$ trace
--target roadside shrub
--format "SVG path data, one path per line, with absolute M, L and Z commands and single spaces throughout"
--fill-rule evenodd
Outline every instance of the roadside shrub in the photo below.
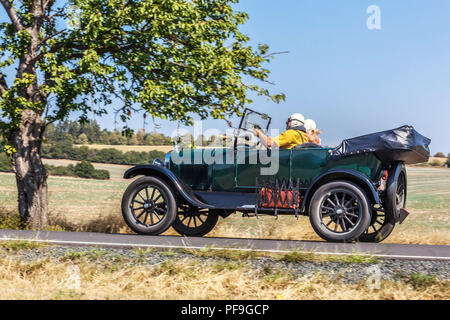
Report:
M 437 160 L 433 160 L 429 162 L 429 165 L 435 167 L 443 166 L 443 163 Z
M 409 279 L 407 282 L 412 285 L 415 289 L 424 289 L 429 287 L 437 283 L 437 278 L 433 275 L 424 274 L 420 273 L 413 273 L 415 274 L 411 274 Z
M 46 168 L 50 175 L 76 177 L 85 178 L 89 179 L 90 178 L 102 180 L 106 180 L 110 179 L 109 171 L 105 170 L 99 170 L 95 169 L 93 165 L 88 161 L 84 160 L 74 166 L 75 165 L 69 165 L 65 167 L 63 166 L 58 166 L 46 165 Z
M 89 162 L 84 160 L 74 166 L 74 170 L 75 174 L 79 177 L 86 178 L 91 178 L 93 173 L 95 170 L 94 166 Z
M 109 171 L 105 170 L 99 170 L 95 169 L 91 162 L 85 160 L 75 165 L 73 170 L 78 177 L 87 178 L 101 179 L 106 180 L 110 178 Z
M 105 170 L 96 170 L 92 173 L 92 177 L 93 179 L 104 180 L 108 180 L 110 179 L 110 175 L 109 171 Z
M 439 152 L 435 154 L 434 157 L 441 158 L 446 158 L 445 154 L 443 152 Z
M 12 167 L 12 163 L 10 157 L 8 157 L 5 153 L 1 152 L 0 155 L 0 172 L 11 172 L 13 171 Z
M 76 177 L 76 175 L 73 170 L 73 165 L 70 165 L 66 167 L 62 166 L 59 166 L 45 165 L 47 171 L 50 175 L 61 176 L 69 176 Z
M 28 227 L 26 223 L 22 220 L 18 212 L 17 212 L 13 210 L 2 208 L 0 208 L 0 229 L 7 229 L 12 230 L 27 229 Z

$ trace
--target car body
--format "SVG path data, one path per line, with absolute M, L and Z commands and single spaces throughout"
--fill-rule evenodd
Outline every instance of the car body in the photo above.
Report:
M 418 151 L 396 149 L 399 154 L 392 158 L 392 153 L 386 152 L 384 140 L 382 149 L 352 149 L 347 147 L 345 156 L 336 148 L 326 148 L 310 144 L 305 144 L 289 150 L 271 150 L 239 146 L 235 143 L 233 148 L 218 147 L 212 148 L 184 149 L 168 153 L 164 161 L 156 160 L 150 165 L 141 165 L 128 170 L 123 177 L 128 179 L 138 176 L 144 176 L 143 180 L 129 187 L 122 202 L 122 209 L 126 223 L 136 232 L 146 234 L 159 234 L 172 225 L 179 233 L 189 236 L 203 236 L 213 228 L 219 216 L 226 217 L 235 212 L 241 212 L 248 216 L 261 214 L 278 215 L 309 215 L 313 227 L 322 238 L 329 241 L 351 241 L 355 240 L 376 242 L 385 239 L 392 231 L 396 223 L 401 223 L 409 213 L 405 210 L 407 187 L 407 174 L 404 163 L 413 156 L 417 157 Z M 163 215 L 163 219 L 154 225 L 148 225 L 139 218 L 151 216 L 152 210 Z M 152 193 L 161 194 L 160 199 L 165 199 L 165 204 L 153 201 L 154 195 L 146 188 L 150 188 Z M 163 227 L 148 229 L 159 223 L 170 216 Z M 273 174 L 267 173 L 275 161 L 277 165 Z M 420 159 L 427 159 L 427 153 L 425 149 Z M 168 208 L 168 204 L 174 202 L 176 208 Z M 365 144 L 368 137 L 360 141 Z

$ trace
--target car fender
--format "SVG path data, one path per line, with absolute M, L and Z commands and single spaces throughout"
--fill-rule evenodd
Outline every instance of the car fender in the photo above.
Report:
M 327 182 L 334 180 L 344 180 L 349 181 L 355 183 L 363 189 L 366 193 L 370 200 L 374 204 L 381 204 L 380 198 L 376 188 L 367 176 L 360 172 L 355 170 L 347 169 L 335 169 L 326 172 L 317 177 L 310 185 L 306 192 L 302 206 L 302 212 L 305 212 L 314 193 L 320 186 Z
M 190 187 L 183 182 L 172 172 L 168 169 L 161 165 L 156 164 L 154 165 L 142 165 L 136 166 L 128 170 L 124 174 L 124 178 L 129 179 L 133 178 L 137 176 L 148 176 L 157 177 L 163 180 L 169 184 L 175 192 L 189 203 L 194 206 L 201 208 L 207 208 L 212 209 L 213 207 L 199 200 Z

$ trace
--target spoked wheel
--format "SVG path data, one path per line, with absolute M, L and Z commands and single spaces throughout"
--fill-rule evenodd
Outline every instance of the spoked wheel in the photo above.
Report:
M 367 197 L 364 191 L 354 184 L 346 181 L 338 181 L 325 184 L 316 191 L 311 201 L 310 210 L 310 219 L 312 226 L 319 236 L 328 241 L 341 242 L 351 241 L 359 237 L 367 228 L 370 223 L 370 215 Z
M 148 235 L 157 235 L 162 233 L 168 229 L 176 217 L 176 201 L 169 186 L 161 179 L 153 177 L 143 177 L 133 182 L 127 189 L 124 194 L 122 201 L 122 213 L 125 221 L 130 228 L 137 233 Z
M 385 209 L 378 208 L 374 208 L 372 212 L 372 218 L 371 223 L 367 230 L 362 234 L 358 240 L 362 242 L 380 242 L 386 239 L 391 234 L 395 227 L 396 217 L 401 209 L 405 208 L 406 202 L 406 193 L 407 189 L 406 180 L 406 176 L 404 172 L 401 172 L 396 178 L 394 177 L 390 182 L 386 192 L 385 206 Z
M 358 239 L 358 241 L 365 242 L 380 242 L 387 238 L 392 232 L 395 226 L 395 221 L 393 217 L 388 218 L 386 214 L 385 210 L 378 208 L 373 208 L 372 211 L 372 217 L 371 222 L 368 228 Z
M 184 235 L 190 237 L 201 237 L 207 234 L 214 228 L 218 221 L 218 215 L 208 209 L 202 209 L 195 207 L 187 205 L 181 205 L 178 210 L 178 214 L 172 226 L 179 234 Z

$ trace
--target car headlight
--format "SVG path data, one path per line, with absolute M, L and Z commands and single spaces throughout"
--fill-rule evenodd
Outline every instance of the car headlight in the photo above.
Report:
M 152 165 L 157 166 L 164 166 L 163 162 L 159 159 L 154 159 L 152 163 Z

